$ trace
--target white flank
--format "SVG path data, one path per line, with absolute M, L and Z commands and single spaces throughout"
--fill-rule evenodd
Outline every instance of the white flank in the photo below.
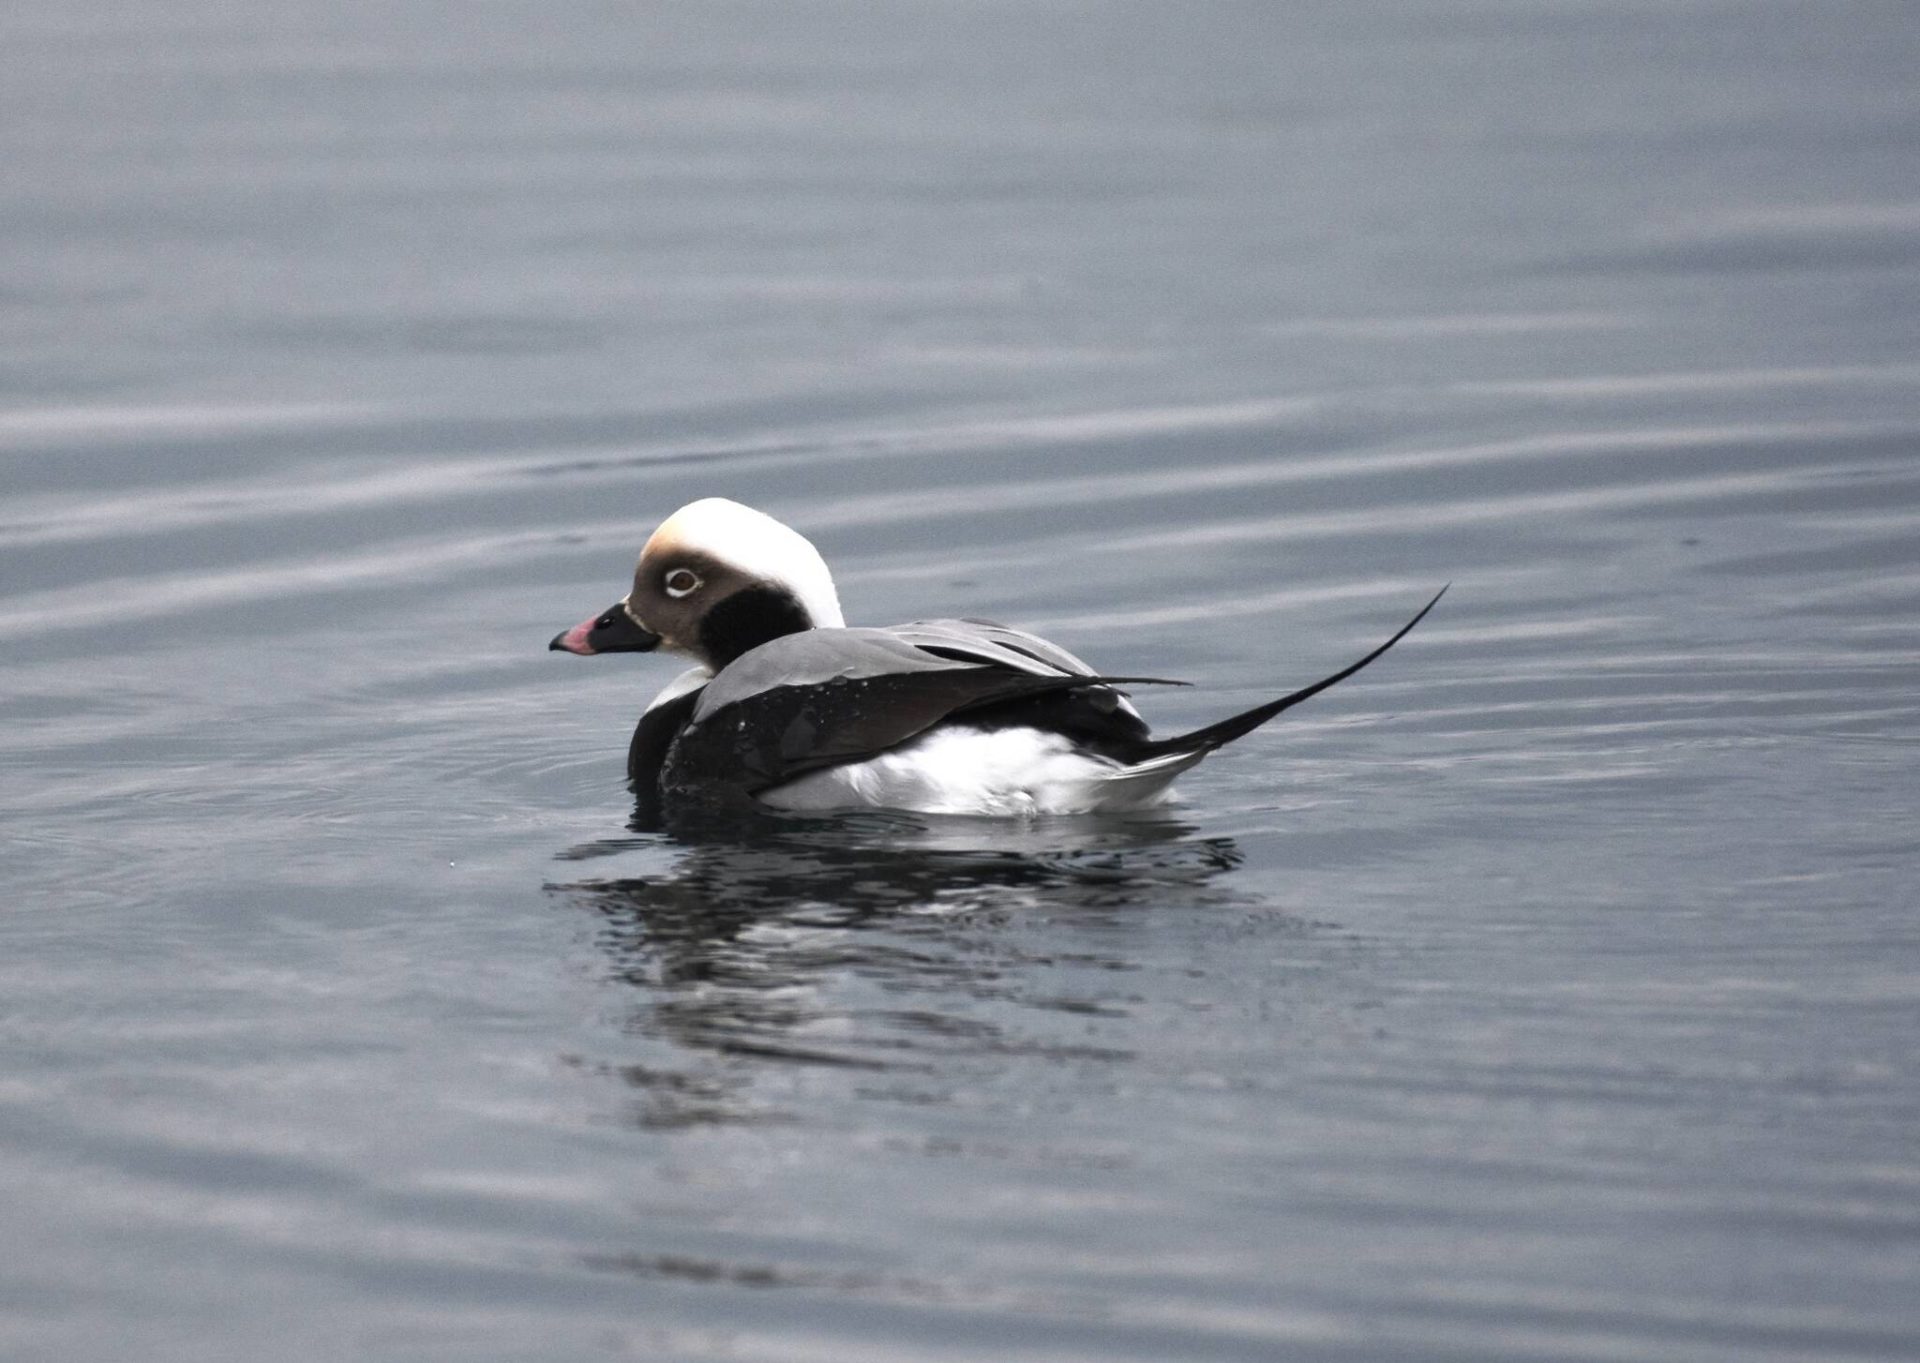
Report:
M 1031 728 L 984 730 L 953 723 L 873 758 L 817 771 L 759 794 L 762 803 L 788 811 L 878 807 L 939 814 L 1005 815 L 1066 814 L 1147 807 L 1165 800 L 1172 778 L 1196 763 L 1203 754 L 1180 754 L 1131 767 L 1078 750 L 1062 735 Z

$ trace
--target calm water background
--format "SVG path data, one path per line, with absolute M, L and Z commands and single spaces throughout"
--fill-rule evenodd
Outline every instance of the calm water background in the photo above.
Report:
M 1920 1354 L 1920 78 L 1920 15 L 1892 3 L 867 4 L 11 3 L 0 10 L 0 890 L 0 1353 L 10 1359 L 1852 1359 Z M 854 620 L 979 613 L 1042 628 L 1102 665 L 1194 678 L 1149 706 L 1167 730 L 1242 708 L 1357 657 L 1449 579 L 1453 594 L 1391 658 L 1194 773 L 1168 815 L 1118 824 L 855 820 L 735 846 L 626 833 L 625 733 L 670 664 L 547 655 L 548 636 L 617 596 L 646 529 L 681 501 L 718 492 L 769 508 L 823 546 Z

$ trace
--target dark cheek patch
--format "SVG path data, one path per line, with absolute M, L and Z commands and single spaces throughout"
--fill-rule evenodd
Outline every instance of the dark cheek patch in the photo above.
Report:
M 700 621 L 700 647 L 708 663 L 718 671 L 744 653 L 771 640 L 810 629 L 813 622 L 790 590 L 764 585 L 754 585 L 737 592 L 716 604 Z

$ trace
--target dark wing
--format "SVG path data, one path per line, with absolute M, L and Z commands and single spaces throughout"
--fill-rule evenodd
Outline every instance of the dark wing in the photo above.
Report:
M 967 723 L 983 728 L 1027 727 L 1064 735 L 1079 746 L 1123 762 L 1151 736 L 1148 725 L 1125 693 L 1103 683 L 992 702 L 967 712 Z M 919 621 L 887 628 L 886 632 L 927 652 L 957 661 L 992 663 L 1048 674 L 1095 677 L 1094 669 L 1074 654 L 1038 635 L 988 620 L 968 618 Z
M 1094 669 L 1066 649 L 1032 633 L 982 618 L 924 620 L 885 628 L 885 633 L 929 652 L 963 661 L 991 662 L 1026 670 L 1085 676 L 1094 676 Z
M 825 767 L 869 758 L 906 742 L 947 719 L 1052 696 L 1111 687 L 1115 682 L 1146 682 L 1147 678 L 1108 678 L 1063 672 L 1022 654 L 1021 664 L 958 663 L 881 629 L 814 630 L 778 639 L 748 653 L 710 682 L 668 753 L 661 785 L 675 793 L 729 788 L 749 795 Z

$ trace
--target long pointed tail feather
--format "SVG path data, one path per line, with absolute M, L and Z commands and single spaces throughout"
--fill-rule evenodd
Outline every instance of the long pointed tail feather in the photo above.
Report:
M 1420 623 L 1446 593 L 1448 583 L 1411 620 L 1384 643 L 1351 665 L 1323 679 L 1278 699 L 1188 733 L 1141 744 L 1135 761 L 1176 753 L 1205 753 L 1218 748 L 1252 731 L 1285 711 L 1358 672 L 1382 656 Z

